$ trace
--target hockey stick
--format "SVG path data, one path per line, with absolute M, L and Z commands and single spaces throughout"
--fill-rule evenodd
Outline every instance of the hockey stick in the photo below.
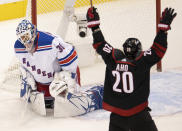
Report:
M 90 0 L 91 9 L 93 6 L 92 0 Z

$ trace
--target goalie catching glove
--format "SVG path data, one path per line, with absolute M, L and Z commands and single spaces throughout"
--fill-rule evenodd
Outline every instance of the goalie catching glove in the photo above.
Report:
M 52 97 L 60 96 L 61 97 L 66 98 L 68 93 L 68 91 L 72 90 L 76 85 L 76 83 L 75 78 L 74 80 L 71 76 L 71 72 L 70 74 L 68 71 L 63 71 L 55 73 L 54 78 L 54 79 L 50 85 L 49 88 L 50 93 Z
M 170 30 L 172 28 L 170 26 L 174 18 L 176 17 L 177 13 L 174 13 L 174 9 L 170 8 L 165 8 L 165 9 L 162 13 L 162 18 L 161 16 L 160 24 L 158 24 L 158 28 L 161 30 L 166 31 Z

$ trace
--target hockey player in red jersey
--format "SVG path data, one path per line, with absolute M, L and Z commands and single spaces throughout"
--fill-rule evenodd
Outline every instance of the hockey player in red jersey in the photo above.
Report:
M 106 71 L 104 85 L 103 108 L 111 112 L 110 118 L 109 131 L 157 131 L 157 128 L 149 113 L 150 109 L 148 106 L 148 99 L 150 91 L 150 71 L 151 67 L 162 59 L 167 49 L 167 31 L 171 29 L 170 25 L 175 17 L 176 15 L 173 8 L 166 8 L 162 14 L 161 20 L 158 26 L 159 30 L 150 49 L 143 52 L 141 42 L 136 38 L 128 38 L 123 45 L 123 51 L 113 48 L 110 44 L 106 42 L 99 26 L 100 25 L 100 21 L 99 15 L 95 7 L 88 8 L 87 15 L 88 27 L 91 28 L 93 37 L 93 46 L 97 53 L 101 55 L 106 65 Z
M 55 116 L 74 116 L 84 114 L 93 110 L 103 108 L 99 101 L 102 101 L 102 88 L 99 86 L 95 86 L 82 93 L 79 91 L 80 83 L 80 78 L 78 69 L 78 58 L 77 53 L 73 45 L 64 42 L 60 36 L 56 36 L 49 33 L 48 32 L 38 31 L 35 25 L 33 25 L 30 21 L 26 20 L 22 20 L 18 25 L 16 30 L 16 34 L 18 38 L 14 45 L 15 50 L 15 54 L 20 63 L 20 68 L 22 81 L 21 85 L 20 96 L 23 100 L 25 100 L 32 105 L 32 109 L 36 112 L 42 115 L 46 114 L 46 108 L 54 109 Z

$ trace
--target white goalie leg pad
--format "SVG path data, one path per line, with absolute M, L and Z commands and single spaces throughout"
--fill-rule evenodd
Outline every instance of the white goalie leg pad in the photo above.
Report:
M 25 82 L 32 87 L 33 90 L 37 89 L 36 84 L 34 78 L 30 72 L 24 68 L 22 67 L 20 67 L 21 74 L 21 78 L 24 83 Z M 23 81 L 23 80 L 24 80 L 25 81 Z
M 101 109 L 102 109 L 103 90 L 104 89 L 103 86 L 94 86 L 90 88 L 89 89 L 80 91 L 79 93 L 74 93 L 74 94 L 69 92 L 66 98 L 58 96 L 55 98 L 54 109 L 54 116 L 57 117 L 66 117 L 77 116 L 85 114 L 94 110 Z
M 36 91 L 34 92 L 30 92 L 29 97 L 29 98 L 26 102 L 23 98 L 22 100 L 25 104 L 24 103 L 25 107 L 25 110 L 27 109 L 27 108 L 38 114 L 44 116 L 46 115 L 46 111 L 44 98 L 44 94 Z M 27 111 L 23 111 L 25 112 Z
M 38 114 L 44 116 L 46 115 L 46 111 L 44 98 L 44 94 L 36 91 L 34 92 L 32 92 L 30 98 L 30 106 L 33 111 Z
M 22 82 L 21 83 L 20 98 L 25 99 L 23 100 L 28 101 L 29 97 L 30 97 L 30 93 L 32 90 L 36 90 L 37 89 L 35 81 L 33 77 L 30 73 L 30 72 L 25 69 L 22 67 L 20 67 L 21 74 L 21 78 Z
M 70 94 L 72 98 L 68 100 L 69 99 L 65 99 L 62 97 L 58 97 L 60 96 L 55 97 L 54 110 L 54 117 L 67 117 L 78 116 L 84 114 L 86 114 L 90 104 L 91 104 L 92 100 L 88 97 L 83 95 L 74 95 L 70 93 L 68 93 L 68 97 L 70 97 Z
M 29 107 L 35 112 L 40 115 L 46 115 L 45 103 L 44 98 L 44 94 L 37 91 L 36 91 L 37 89 L 36 84 L 34 78 L 30 73 L 30 72 L 25 69 L 22 67 L 20 67 L 22 83 L 21 82 L 20 98 L 21 98 L 27 103 L 24 105 L 28 104 L 28 108 Z

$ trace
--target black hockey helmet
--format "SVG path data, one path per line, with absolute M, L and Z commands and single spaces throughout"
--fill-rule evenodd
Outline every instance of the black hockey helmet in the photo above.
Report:
M 142 50 L 142 46 L 140 41 L 136 38 L 128 38 L 123 45 L 124 52 L 127 58 L 131 59 L 135 59 L 140 53 Z

